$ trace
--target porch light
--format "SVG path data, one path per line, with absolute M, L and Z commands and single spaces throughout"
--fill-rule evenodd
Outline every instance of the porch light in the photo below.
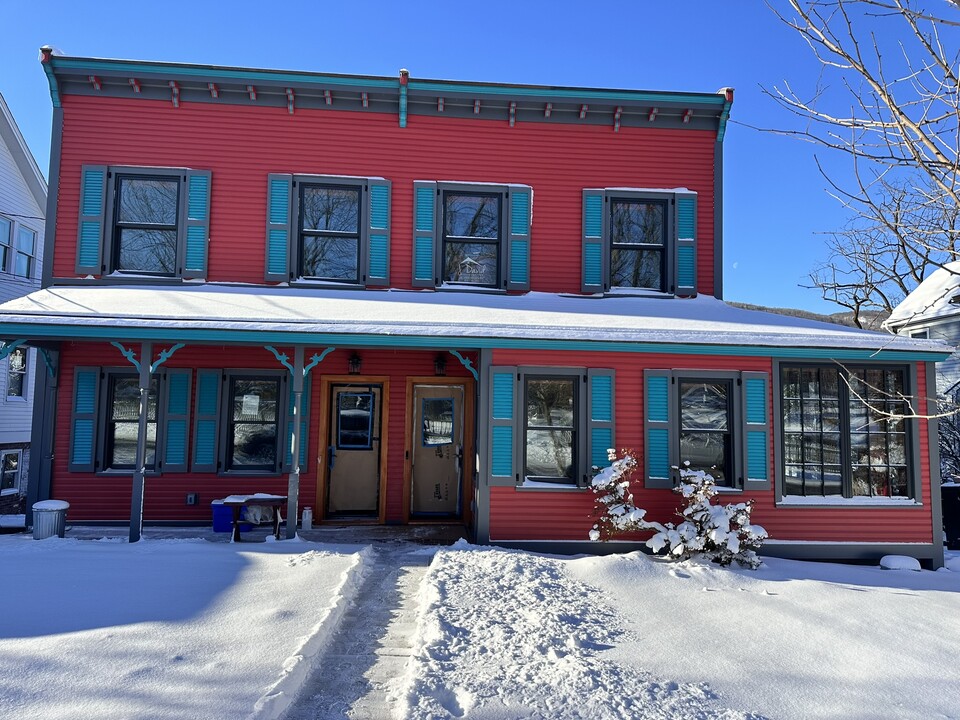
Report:
M 446 372 L 446 360 L 444 354 L 441 353 L 436 356 L 434 363 L 434 371 L 436 376 L 445 376 Z
M 352 375 L 359 375 L 361 372 L 361 368 L 362 360 L 358 353 L 354 352 L 348 360 L 348 372 Z

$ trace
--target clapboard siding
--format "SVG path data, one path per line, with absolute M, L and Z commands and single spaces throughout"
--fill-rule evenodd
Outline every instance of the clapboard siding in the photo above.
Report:
M 162 101 L 67 96 L 63 99 L 64 123 L 55 276 L 73 277 L 81 164 L 183 166 L 212 171 L 209 280 L 263 283 L 265 203 L 265 177 L 273 172 L 382 176 L 392 181 L 391 285 L 408 288 L 412 274 L 412 227 L 413 181 L 419 179 L 531 184 L 534 192 L 531 256 L 531 290 L 553 292 L 579 292 L 581 279 L 581 190 L 586 187 L 685 187 L 698 193 L 698 291 L 713 293 L 714 131 L 622 127 L 618 133 L 603 125 L 519 123 L 515 126 L 486 120 L 415 116 L 401 129 L 394 114 L 298 109 L 292 116 L 275 108 L 183 103 L 178 109 Z
M 210 501 L 234 493 L 268 492 L 287 494 L 287 475 L 256 477 L 225 477 L 210 473 L 167 473 L 147 477 L 144 510 L 145 521 L 202 521 L 210 518 Z M 61 390 L 58 400 L 52 496 L 71 502 L 70 517 L 76 520 L 124 520 L 129 518 L 131 476 L 67 472 L 67 460 L 69 453 L 72 394 Z M 390 408 L 387 431 L 388 453 L 386 501 L 386 521 L 395 522 L 403 520 L 403 485 L 406 376 L 433 376 L 436 353 L 431 351 L 361 350 L 364 374 L 388 376 L 390 380 Z M 346 375 L 351 349 L 338 349 L 326 357 L 312 373 L 310 399 L 306 462 L 301 469 L 299 506 L 317 508 L 317 468 L 318 448 L 326 446 L 318 437 L 320 418 L 328 411 L 320 407 L 320 383 L 322 375 Z M 194 347 L 180 349 L 163 367 L 169 368 L 216 369 L 280 369 L 273 355 L 261 347 L 245 348 Z M 116 349 L 106 343 L 65 343 L 62 352 L 61 388 L 72 388 L 74 368 L 78 366 L 129 367 Z M 468 372 L 451 357 L 447 365 L 447 376 L 466 377 Z M 199 492 L 200 506 L 186 506 L 185 495 L 189 492 Z M 307 348 L 307 357 L 324 348 Z M 191 391 L 196 396 L 195 371 Z M 192 432 L 189 439 L 188 458 L 192 449 Z M 191 396 L 191 423 L 195 399 Z M 164 346 L 155 346 L 155 354 Z
M 922 452 L 928 442 L 926 422 L 919 422 L 921 479 L 923 506 L 898 509 L 886 508 L 817 508 L 775 507 L 775 490 L 743 492 L 719 499 L 734 502 L 755 499 L 754 521 L 765 527 L 774 539 L 844 542 L 871 542 L 928 543 L 932 541 L 930 502 L 930 462 L 928 453 Z M 643 369 L 697 369 L 772 372 L 772 359 L 759 357 L 701 356 L 567 352 L 500 351 L 493 352 L 493 364 L 500 366 L 541 366 L 615 368 L 616 449 L 634 449 L 643 468 Z M 490 499 L 490 538 L 494 541 L 527 540 L 585 540 L 593 523 L 594 497 L 590 491 L 538 492 L 507 487 L 493 487 Z M 647 518 L 661 522 L 676 521 L 675 512 L 683 503 L 671 490 L 645 489 L 639 471 L 631 488 L 637 504 L 647 510 Z M 918 369 L 918 387 L 925 387 L 925 372 L 922 363 Z M 775 437 L 771 433 L 769 456 L 773 474 Z M 926 413 L 926 401 L 920 398 L 919 413 Z M 768 401 L 768 413 L 773 414 L 772 396 Z

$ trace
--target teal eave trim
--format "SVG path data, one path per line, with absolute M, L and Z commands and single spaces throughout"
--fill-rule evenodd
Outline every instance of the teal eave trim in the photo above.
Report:
M 61 108 L 61 102 L 59 92 L 59 85 L 54 73 L 53 67 L 51 65 L 51 61 L 41 63 L 49 84 L 52 103 L 54 108 Z
M 681 93 L 621 90 L 513 85 L 501 85 L 478 83 L 463 83 L 428 80 L 409 80 L 409 90 L 442 95 L 449 93 L 461 93 L 473 96 L 522 96 L 579 100 L 596 100 L 618 102 L 666 103 L 712 105 L 722 107 L 727 103 L 723 95 L 703 93 Z
M 727 122 L 729 118 L 732 104 L 732 101 L 728 101 L 724 99 L 723 107 L 721 113 L 719 121 L 717 138 L 717 142 L 722 143 L 724 138 Z
M 943 361 L 950 353 L 916 351 L 857 349 L 695 344 L 576 340 L 566 339 L 534 339 L 460 336 L 376 335 L 333 333 L 244 330 L 97 327 L 80 325 L 39 325 L 19 323 L 2 323 L 0 327 L 0 336 L 8 338 L 101 341 L 115 340 L 257 345 L 329 345 L 343 347 L 453 348 L 543 350 L 567 350 L 597 352 L 649 353 L 847 360 L 926 361 Z
M 229 79 L 241 81 L 264 81 L 290 85 L 311 85 L 326 86 L 335 85 L 356 86 L 396 90 L 397 82 L 395 78 L 380 78 L 357 76 L 334 75 L 263 69 L 259 70 L 227 67 L 170 63 L 154 63 L 119 60 L 53 56 L 45 66 L 52 65 L 54 73 L 59 69 L 103 74 L 108 72 L 140 77 L 147 75 L 169 77 L 173 76 Z

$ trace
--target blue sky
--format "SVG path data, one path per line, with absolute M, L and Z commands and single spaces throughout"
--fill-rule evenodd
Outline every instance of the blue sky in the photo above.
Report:
M 814 264 L 825 257 L 824 232 L 841 227 L 847 214 L 827 193 L 810 144 L 747 127 L 783 127 L 795 122 L 760 90 L 788 80 L 795 89 L 812 89 L 820 70 L 800 37 L 784 26 L 761 0 L 677 0 L 669 2 L 485 0 L 482 6 L 453 2 L 299 2 L 269 3 L 166 0 L 154 3 L 8 0 L 0 11 L 0 24 L 7 29 L 0 47 L 0 88 L 43 172 L 48 166 L 51 106 L 46 82 L 38 61 L 38 47 L 49 43 L 72 55 L 386 75 L 407 67 L 414 77 L 545 84 L 711 92 L 728 85 L 737 90 L 725 141 L 725 297 L 730 300 L 830 312 L 841 309 L 820 299 L 818 291 L 799 287 Z M 821 160 L 842 170 L 845 161 L 819 153 Z

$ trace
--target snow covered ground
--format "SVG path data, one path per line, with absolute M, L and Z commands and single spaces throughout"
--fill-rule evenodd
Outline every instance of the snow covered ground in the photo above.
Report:
M 372 603 L 387 620 L 401 603 L 418 607 L 415 623 L 403 618 L 388 631 L 409 633 L 410 659 L 385 685 L 395 718 L 432 719 L 463 717 L 479 720 L 534 718 L 960 718 L 960 553 L 950 555 L 951 570 L 918 572 L 768 559 L 758 571 L 724 569 L 693 561 L 675 565 L 643 555 L 565 558 L 459 544 L 437 552 L 420 585 L 402 586 L 405 598 L 385 594 L 367 575 L 394 572 L 388 558 L 403 556 L 366 547 L 292 542 L 227 544 L 201 540 L 85 541 L 53 538 L 38 542 L 22 535 L 0 537 L 3 610 L 0 619 L 0 718 L 274 718 L 282 715 L 312 673 L 330 675 L 340 620 Z M 342 717 L 351 678 L 344 678 L 336 711 L 327 708 L 307 691 L 290 713 L 296 717 Z M 358 702 L 348 717 L 365 717 Z

